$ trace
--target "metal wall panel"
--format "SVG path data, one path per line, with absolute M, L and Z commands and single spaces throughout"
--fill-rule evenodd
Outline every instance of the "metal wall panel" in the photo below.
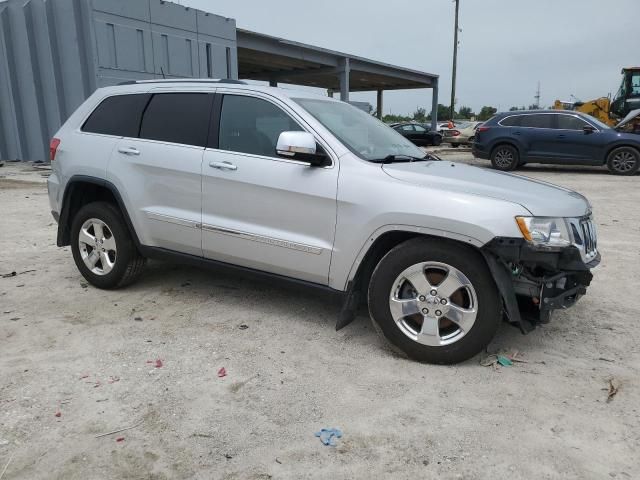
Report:
M 123 81 L 169 77 L 205 77 L 209 71 L 214 78 L 237 77 L 236 28 L 234 20 L 160 0 L 0 0 L 0 159 L 47 160 L 49 139 L 66 119 L 96 88 L 116 84 Z

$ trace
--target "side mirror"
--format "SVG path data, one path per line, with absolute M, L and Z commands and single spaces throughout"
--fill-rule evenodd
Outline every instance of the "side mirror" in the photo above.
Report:
M 590 125 L 587 125 L 583 127 L 583 130 L 585 134 L 591 134 L 595 132 L 595 128 L 594 127 Z
M 330 162 L 328 157 L 324 151 L 318 151 L 317 145 L 314 136 L 308 132 L 294 131 L 285 131 L 280 133 L 276 147 L 276 151 L 277 155 L 282 157 L 309 163 L 310 166 L 315 166 L 320 167 L 328 165 Z

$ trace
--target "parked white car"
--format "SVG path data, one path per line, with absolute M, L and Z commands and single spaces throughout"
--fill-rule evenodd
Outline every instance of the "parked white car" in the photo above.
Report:
M 464 122 L 456 123 L 453 129 L 442 129 L 443 141 L 445 143 L 449 143 L 452 147 L 456 148 L 460 146 L 472 146 L 477 128 L 484 122 L 474 121 L 469 122 Z
M 366 302 L 375 325 L 393 345 L 415 360 L 439 363 L 456 363 L 478 353 L 490 342 L 503 316 L 526 332 L 536 324 L 548 321 L 551 310 L 571 306 L 585 291 L 592 277 L 590 271 L 599 261 L 589 202 L 577 193 L 538 181 L 444 161 L 423 152 L 407 139 L 364 112 L 340 101 L 301 92 L 222 81 L 158 80 L 131 83 L 97 90 L 66 122 L 51 141 L 52 173 L 47 182 L 52 213 L 58 224 L 57 245 L 70 245 L 78 270 L 94 287 L 121 288 L 137 279 L 147 258 L 173 259 L 180 262 L 229 267 L 304 284 L 340 294 L 345 302 L 336 328 L 350 323 L 361 300 Z

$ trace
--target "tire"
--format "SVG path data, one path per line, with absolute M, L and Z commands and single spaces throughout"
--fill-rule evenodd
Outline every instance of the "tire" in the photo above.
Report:
M 442 139 L 437 137 L 432 140 L 432 145 L 435 146 L 440 146 L 442 142 Z
M 502 171 L 509 171 L 514 170 L 519 166 L 520 162 L 518 150 L 511 145 L 503 144 L 494 148 L 491 154 L 491 161 L 493 168 Z
M 502 319 L 500 295 L 483 257 L 470 247 L 439 239 L 427 238 L 415 238 L 396 246 L 383 257 L 373 272 L 368 291 L 369 312 L 375 327 L 391 345 L 410 358 L 422 362 L 441 364 L 453 364 L 469 359 L 486 347 L 494 336 Z M 465 313 L 460 316 L 454 315 L 462 309 Z M 455 290 L 456 282 L 460 282 L 462 286 Z M 458 323 L 448 319 L 457 316 Z M 398 307 L 399 302 L 406 302 L 403 307 Z M 412 277 L 411 282 L 404 276 Z
M 111 203 L 105 202 L 93 202 L 82 207 L 73 219 L 71 231 L 71 246 L 74 260 L 79 271 L 88 282 L 101 289 L 114 289 L 123 287 L 134 282 L 142 272 L 146 259 L 140 255 L 133 241 L 119 209 Z
M 451 146 L 453 148 L 459 148 L 460 145 L 456 143 L 452 143 Z
M 476 137 L 473 136 L 469 137 L 468 141 L 470 146 L 474 143 L 475 139 L 475 138 Z
M 610 172 L 610 173 L 618 175 L 634 175 L 638 170 L 640 166 L 640 152 L 632 147 L 622 146 L 624 147 L 618 147 L 611 151 L 607 157 L 607 166 Z

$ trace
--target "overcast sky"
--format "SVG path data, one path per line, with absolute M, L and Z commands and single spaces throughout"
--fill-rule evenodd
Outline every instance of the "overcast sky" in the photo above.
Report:
M 569 100 L 572 94 L 585 101 L 617 91 L 620 81 L 620 71 L 623 66 L 640 66 L 640 0 L 460 0 L 460 44 L 458 60 L 457 106 L 471 106 L 476 112 L 485 104 L 505 110 L 514 105 L 533 104 L 538 80 L 541 84 L 541 105 L 550 106 L 556 98 Z M 452 0 L 310 0 L 176 0 L 180 3 L 236 19 L 238 27 L 344 52 L 440 75 L 440 103 L 448 104 L 450 100 L 454 5 Z M 418 105 L 430 109 L 431 90 L 385 92 L 384 113 L 412 113 Z M 375 104 L 375 94 L 359 93 L 350 95 L 352 100 L 365 100 Z

